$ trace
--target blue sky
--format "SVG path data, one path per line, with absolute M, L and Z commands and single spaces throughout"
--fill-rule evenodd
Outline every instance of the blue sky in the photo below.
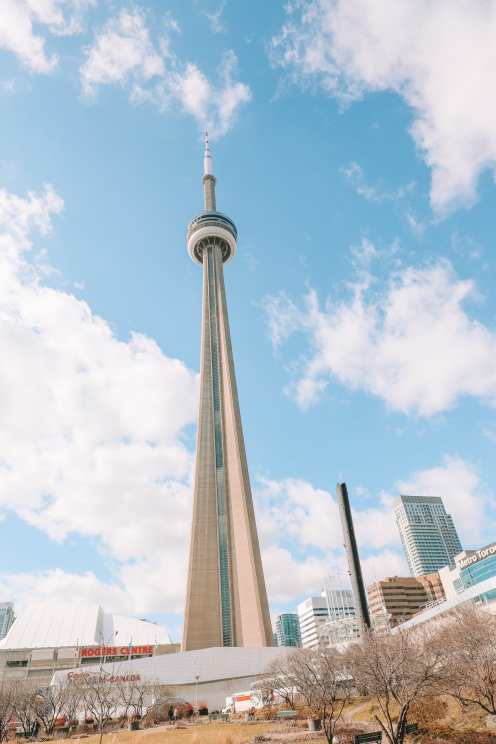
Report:
M 0 373 L 0 506 L 2 538 L 1 595 L 21 605 L 33 599 L 80 597 L 116 610 L 164 620 L 177 639 L 180 635 L 189 526 L 201 306 L 201 273 L 186 255 L 186 222 L 201 209 L 201 132 L 207 124 L 212 134 L 219 208 L 235 220 L 239 233 L 239 253 L 225 272 L 245 434 L 271 606 L 290 610 L 303 595 L 319 590 L 327 571 L 342 564 L 341 538 L 333 496 L 336 481 L 346 479 L 353 500 L 366 576 L 370 580 L 406 570 L 390 508 L 399 491 L 442 495 L 467 548 L 494 540 L 496 349 L 493 248 L 496 150 L 492 36 L 496 11 L 485 2 L 398 2 L 387 18 L 373 0 L 307 0 L 293 3 L 178 1 L 119 3 L 103 0 L 7 0 L 0 10 L 0 330 L 3 358 Z

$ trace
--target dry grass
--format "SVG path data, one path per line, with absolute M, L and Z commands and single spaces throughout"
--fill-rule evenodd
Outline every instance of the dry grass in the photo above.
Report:
M 271 723 L 249 724 L 238 723 L 226 724 L 214 722 L 176 729 L 167 725 L 136 732 L 121 731 L 105 733 L 102 744 L 245 744 L 258 735 L 268 733 L 271 728 Z M 81 739 L 79 744 L 98 744 L 99 738 L 96 734 Z M 78 738 L 69 740 L 59 740 L 56 744 L 68 744 L 69 741 L 77 744 Z
M 454 731 L 463 732 L 464 730 L 487 731 L 485 720 L 487 714 L 476 708 L 462 709 L 454 699 L 448 696 L 440 696 L 444 706 L 440 709 L 431 711 L 427 710 L 429 706 L 422 702 L 417 703 L 425 715 L 419 715 L 415 710 L 415 705 L 410 713 L 409 720 L 417 722 L 423 727 L 434 730 L 443 728 Z M 363 700 L 352 701 L 345 709 L 343 719 L 347 723 L 366 722 L 375 723 L 375 715 L 381 715 L 378 705 L 374 701 L 361 699 Z M 432 715 L 428 716 L 430 711 Z

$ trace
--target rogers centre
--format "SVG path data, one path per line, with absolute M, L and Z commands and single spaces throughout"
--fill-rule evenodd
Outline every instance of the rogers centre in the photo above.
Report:
M 152 622 L 106 612 L 98 605 L 78 602 L 64 603 L 43 602 L 26 607 L 16 619 L 5 637 L 0 642 L 0 679 L 32 680 L 41 686 L 49 684 L 56 670 L 71 669 L 76 670 L 92 664 L 117 663 L 166 654 L 178 651 L 180 646 L 171 643 L 170 638 L 165 628 Z

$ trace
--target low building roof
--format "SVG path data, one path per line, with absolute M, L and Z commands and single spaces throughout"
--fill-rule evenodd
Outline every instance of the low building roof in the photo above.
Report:
M 21 649 L 76 647 L 100 645 L 150 645 L 170 643 L 169 635 L 164 627 L 151 622 L 105 612 L 100 605 L 80 602 L 42 602 L 27 606 L 19 615 L 0 644 L 0 649 Z

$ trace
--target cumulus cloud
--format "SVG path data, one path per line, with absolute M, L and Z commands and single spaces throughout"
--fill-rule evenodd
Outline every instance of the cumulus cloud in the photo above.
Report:
M 184 428 L 194 421 L 196 413 L 196 375 L 181 362 L 164 354 L 150 337 L 136 334 L 124 342 L 84 301 L 48 285 L 45 263 L 40 267 L 32 244 L 34 234 L 50 235 L 53 218 L 63 210 L 63 200 L 49 184 L 39 192 L 22 197 L 0 189 L 0 344 L 9 363 L 0 367 L 0 397 L 3 424 L 0 430 L 0 515 L 10 511 L 57 542 L 75 534 L 88 539 L 112 568 L 113 580 L 103 580 L 89 571 L 78 575 L 59 568 L 38 572 L 0 576 L 0 594 L 23 602 L 67 597 L 68 592 L 125 613 L 182 612 L 191 511 L 192 454 L 183 441 Z M 260 488 L 258 516 L 267 581 L 272 601 L 291 601 L 312 586 L 318 587 L 326 576 L 326 554 L 340 541 L 335 505 L 329 494 L 304 482 L 289 479 L 284 482 L 264 481 Z M 288 536 L 304 552 L 301 556 L 284 543 Z M 319 556 L 306 555 L 317 549 Z
M 50 35 L 71 35 L 81 31 L 81 22 L 84 11 L 97 4 L 95 0 L 29 0 L 3 0 L 0 15 L 0 48 L 12 53 L 18 58 L 20 62 L 32 72 L 39 73 L 48 73 L 54 69 L 58 62 L 57 54 L 47 53 L 45 47 L 46 38 Z
M 45 602 L 67 602 L 68 597 L 77 597 L 79 601 L 84 603 L 99 604 L 107 609 L 111 608 L 115 612 L 126 614 L 134 612 L 135 607 L 131 597 L 123 588 L 113 583 L 107 583 L 100 580 L 91 572 L 80 574 L 66 572 L 61 569 L 55 569 L 47 571 L 32 573 L 19 573 L 0 578 L 0 597 L 15 598 L 15 605 L 17 613 L 30 603 Z
M 93 44 L 86 49 L 86 58 L 80 70 L 83 92 L 88 96 L 93 96 L 99 86 L 107 84 L 119 84 L 127 90 L 131 99 L 136 102 L 146 101 L 164 111 L 174 102 L 196 119 L 201 127 L 207 127 L 213 138 L 224 135 L 233 125 L 240 106 L 251 99 L 251 92 L 248 86 L 235 79 L 237 60 L 233 50 L 228 51 L 224 56 L 219 69 L 219 83 L 215 85 L 195 63 L 182 61 L 172 52 L 170 38 L 164 33 L 157 43 L 152 40 L 144 13 L 136 9 L 121 11 L 119 15 L 108 20 L 102 29 L 95 34 Z M 178 30 L 169 19 L 167 31 L 173 32 Z
M 342 545 L 343 541 L 339 514 L 334 495 L 302 479 L 289 478 L 277 480 L 260 479 L 255 493 L 265 572 L 271 601 L 278 604 L 294 602 L 299 598 L 320 592 L 326 576 L 336 571 L 344 577 L 348 571 Z M 393 484 L 389 492 L 380 493 L 371 506 L 369 497 L 364 503 L 362 489 L 358 488 L 351 492 L 352 510 L 365 584 L 393 575 L 408 576 L 409 571 L 393 513 L 394 501 L 402 494 L 429 496 L 440 496 L 453 518 L 463 544 L 469 547 L 480 545 L 492 538 L 495 516 L 495 501 L 475 465 L 454 455 L 445 455 L 441 462 L 429 468 L 419 470 Z
M 268 590 L 271 601 L 277 603 L 287 602 L 303 596 L 319 593 L 328 574 L 335 569 L 346 575 L 347 571 L 343 549 L 343 539 L 338 509 L 334 495 L 302 479 L 290 478 L 278 480 L 260 478 L 255 493 L 258 523 Z M 407 571 L 406 564 L 400 552 L 400 539 L 387 498 L 380 497 L 377 506 L 354 508 L 353 515 L 363 563 L 365 579 L 370 582 L 382 577 Z
M 479 299 L 474 281 L 460 279 L 447 261 L 440 260 L 436 264 L 422 268 L 407 267 L 393 273 L 382 290 L 368 277 L 352 285 L 351 298 L 339 301 L 329 298 L 322 308 L 316 292 L 310 289 L 300 307 L 284 293 L 266 299 L 264 305 L 267 315 L 269 332 L 274 344 L 281 345 L 293 332 L 302 331 L 309 340 L 309 353 L 299 376 L 288 390 L 302 407 L 312 405 L 329 382 L 337 382 L 353 390 L 363 390 L 382 399 L 390 408 L 404 413 L 428 417 L 453 407 L 462 396 L 472 396 L 492 404 L 496 398 L 496 332 L 476 320 L 468 311 L 469 302 Z
M 164 61 L 151 42 L 144 16 L 137 11 L 123 10 L 118 17 L 108 21 L 100 33 L 96 35 L 93 46 L 88 49 L 85 63 L 81 66 L 81 79 L 84 93 L 91 96 L 98 85 L 117 83 L 122 84 L 132 79 L 145 82 L 154 77 L 161 77 L 164 73 Z
M 342 543 L 338 512 L 334 498 L 326 490 L 315 488 L 312 484 L 300 479 L 287 478 L 282 480 L 259 479 L 256 495 L 262 541 L 267 544 L 279 540 L 283 536 L 302 548 L 313 546 L 323 550 L 334 549 Z
M 305 480 L 293 478 L 279 480 L 259 479 L 256 495 L 262 543 L 267 544 L 290 540 L 297 550 L 316 549 L 327 552 L 341 549 L 343 539 L 339 514 L 335 496 L 326 490 L 317 488 Z M 354 522 L 361 545 L 367 548 L 376 549 L 400 545 L 400 540 L 387 495 L 380 495 L 377 505 L 370 507 L 362 506 L 353 510 Z
M 366 585 L 385 578 L 393 576 L 409 576 L 410 574 L 405 557 L 402 553 L 389 550 L 384 551 L 364 557 L 361 561 L 364 580 Z
M 291 71 L 300 82 L 314 81 L 327 93 L 346 105 L 372 91 L 393 91 L 402 96 L 413 111 L 412 137 L 432 172 L 431 204 L 436 212 L 443 214 L 459 202 L 470 204 L 475 200 L 478 177 L 484 169 L 494 169 L 496 158 L 496 108 L 493 94 L 493 71 L 496 65 L 496 49 L 493 41 L 496 31 L 496 7 L 492 2 L 463 0 L 417 1 L 401 0 L 387 5 L 370 0 L 297 0 L 287 5 L 287 22 L 272 42 L 273 60 Z
M 124 341 L 82 300 L 48 285 L 45 265 L 38 264 L 32 243 L 34 234 L 50 235 L 53 218 L 63 210 L 63 199 L 47 184 L 40 192 L 21 197 L 0 189 L 0 343 L 8 363 L 0 366 L 0 398 L 3 425 L 0 429 L 0 515 L 10 511 L 58 542 L 74 534 L 90 539 L 112 568 L 113 580 L 103 580 L 91 572 L 77 574 L 58 569 L 0 577 L 0 593 L 17 601 L 64 597 L 69 592 L 123 613 L 182 612 L 191 510 L 192 454 L 184 443 L 183 433 L 196 416 L 196 375 L 179 360 L 166 355 L 151 338 L 136 333 Z M 334 495 L 301 479 L 289 478 L 279 480 L 261 479 L 254 494 L 270 601 L 292 606 L 298 597 L 319 590 L 331 566 L 343 566 L 341 530 Z M 478 538 L 477 523 L 486 523 L 490 498 L 473 465 L 449 456 L 440 465 L 415 473 L 395 485 L 392 491 L 441 495 L 460 527 L 461 535 Z M 353 509 L 367 581 L 406 570 L 392 519 L 390 497 L 383 494 L 376 504 Z M 280 338 L 306 318 L 305 311 L 291 310 Z
M 286 603 L 293 607 L 298 598 L 319 594 L 322 589 L 325 578 L 329 570 L 328 559 L 312 556 L 296 559 L 289 549 L 277 545 L 270 545 L 263 552 L 263 562 L 268 594 L 271 603 L 276 604 Z
M 32 231 L 50 232 L 52 216 L 62 210 L 63 202 L 50 185 L 40 193 L 22 198 L 0 190 L 0 343 L 9 362 L 0 369 L 0 395 L 3 423 L 0 432 L 0 511 L 11 510 L 53 539 L 62 540 L 73 533 L 96 539 L 102 550 L 119 565 L 117 587 L 128 586 L 129 596 L 137 597 L 136 611 L 152 610 L 153 599 L 136 591 L 144 576 L 134 569 L 140 566 L 153 586 L 153 571 L 163 571 L 165 558 L 173 564 L 179 581 L 183 578 L 190 518 L 190 492 L 192 455 L 183 442 L 183 429 L 194 421 L 196 410 L 196 375 L 178 360 L 164 354 L 153 339 L 134 333 L 128 341 L 119 340 L 107 322 L 95 315 L 84 301 L 46 285 L 44 269 L 28 259 Z M 182 590 L 172 581 L 155 598 L 155 610 L 180 610 Z M 63 581 L 60 573 L 40 577 L 40 584 Z M 80 582 L 97 590 L 99 583 L 85 575 Z

